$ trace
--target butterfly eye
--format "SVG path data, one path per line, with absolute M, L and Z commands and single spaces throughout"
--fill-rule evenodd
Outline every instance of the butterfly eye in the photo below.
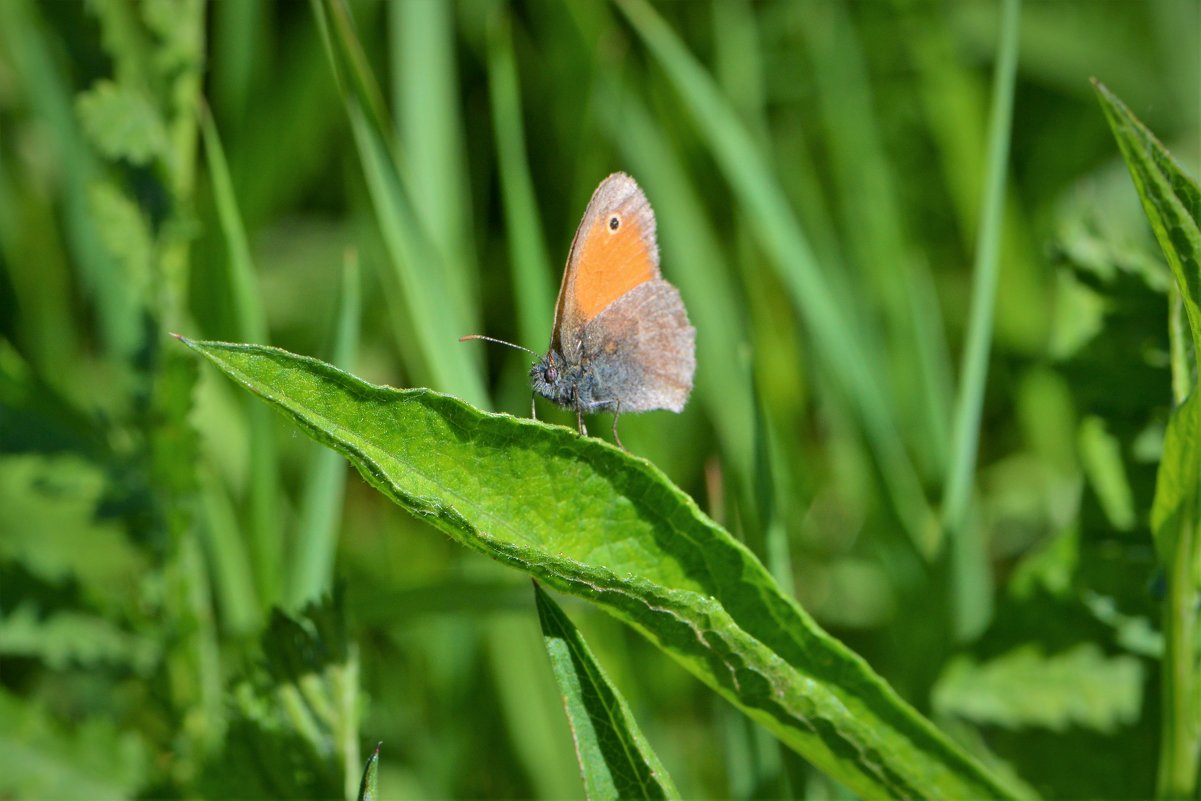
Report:
M 544 374 L 546 382 L 553 384 L 557 381 L 558 375 L 557 369 L 553 365 L 547 367 Z
M 608 225 L 611 231 L 617 231 L 620 226 L 621 222 L 620 218 L 616 214 L 610 217 Z

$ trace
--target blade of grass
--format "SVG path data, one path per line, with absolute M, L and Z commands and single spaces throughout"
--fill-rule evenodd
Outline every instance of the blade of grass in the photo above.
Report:
M 282 525 L 279 516 L 281 497 L 278 450 L 273 418 L 263 413 L 260 404 L 247 406 L 250 441 L 248 445 L 250 457 L 249 488 L 249 529 L 257 594 L 265 610 L 280 600 L 283 557 Z M 268 327 L 246 233 L 237 204 L 223 148 L 212 117 L 206 107 L 200 110 L 200 128 L 217 215 L 228 255 L 226 275 L 235 312 L 234 319 L 239 338 L 264 344 L 269 342 Z
M 300 505 L 295 541 L 295 557 L 291 560 L 292 572 L 289 583 L 288 602 L 291 608 L 299 609 L 307 602 L 316 600 L 331 590 L 339 520 L 343 504 L 346 476 L 346 462 L 326 449 L 314 454 L 307 471 Z M 346 368 L 352 367 L 358 347 L 361 318 L 361 298 L 359 260 L 356 250 L 348 250 L 344 261 L 340 297 L 330 351 L 331 363 Z
M 1017 64 L 1020 0 L 1005 0 L 994 82 L 986 180 L 973 271 L 972 300 L 955 412 L 950 464 L 943 504 L 943 527 L 954 536 L 962 530 L 970 497 L 975 469 L 984 391 L 987 379 L 999 262 L 999 246 L 1012 122 L 1013 96 Z
M 455 66 L 454 3 L 400 2 L 385 4 L 391 69 L 393 108 L 397 117 L 398 144 L 407 164 L 407 186 L 413 196 L 421 199 L 413 209 L 434 247 L 441 253 L 454 306 L 462 311 L 462 324 L 474 331 L 478 318 L 478 298 L 465 153 L 463 145 L 463 125 L 456 102 L 460 94 Z
M 139 298 L 124 282 L 112 279 L 119 274 L 114 260 L 102 243 L 89 204 L 89 189 L 102 175 L 101 165 L 85 140 L 76 118 L 72 90 L 63 70 L 63 62 L 53 57 L 51 43 L 47 36 L 49 28 L 41 17 L 39 6 L 24 0 L 0 3 L 0 40 L 16 73 L 15 80 L 27 88 L 26 94 L 35 116 L 43 122 L 66 184 L 61 191 L 64 204 L 64 226 L 71 262 L 78 271 L 83 285 L 95 304 L 100 339 L 108 353 L 120 359 L 128 358 L 141 343 Z
M 643 0 L 622 0 L 617 4 L 657 61 L 663 67 L 729 182 L 764 248 L 770 255 L 805 322 L 824 363 L 855 405 L 874 450 L 897 514 L 920 552 L 930 556 L 933 546 L 932 515 L 877 378 L 882 372 L 864 349 L 864 336 L 836 299 L 764 156 L 702 67 L 654 9 Z
M 244 548 L 236 515 L 226 489 L 206 464 L 200 467 L 201 532 L 218 607 L 220 611 L 223 630 L 235 635 L 244 635 L 254 632 L 263 622 L 263 609 L 255 593 L 255 584 L 250 570 L 251 562 Z
M 369 482 L 387 496 L 463 544 L 562 591 L 584 597 L 624 620 L 807 759 L 867 798 L 922 797 L 932 798 L 1011 797 L 1013 793 L 911 708 L 859 658 L 821 630 L 793 600 L 785 596 L 752 554 L 709 519 L 651 463 L 564 427 L 502 415 L 487 415 L 452 397 L 425 390 L 398 390 L 369 385 L 328 365 L 269 347 L 184 341 L 237 381 L 279 408 L 305 432 L 347 456 Z
M 976 468 L 984 394 L 987 379 L 1000 260 L 1000 242 L 1010 141 L 1019 39 L 1020 0 L 1004 0 L 1002 13 L 990 124 L 986 184 L 973 269 L 972 295 L 953 426 L 949 467 L 942 512 L 943 531 L 951 549 L 952 615 L 954 632 L 963 640 L 982 632 L 991 614 L 992 602 L 991 570 L 979 526 L 970 525 L 969 507 Z
M 505 217 L 520 343 L 536 350 L 546 338 L 555 295 L 544 237 L 527 159 L 519 82 L 513 47 L 509 12 L 499 6 L 489 20 L 487 46 L 489 88 L 503 206 Z
M 468 331 L 469 310 L 456 303 L 444 258 L 428 235 L 416 210 L 415 198 L 393 146 L 394 139 L 375 79 L 368 68 L 361 44 L 349 20 L 349 13 L 342 0 L 313 0 L 314 12 L 323 31 L 330 61 L 339 78 L 343 98 L 379 228 L 391 262 L 393 279 L 398 283 L 411 329 L 418 342 L 422 364 L 415 367 L 435 385 L 482 405 L 488 396 L 473 362 L 472 349 L 462 347 L 457 339 Z
M 925 270 L 924 263 L 916 259 L 898 203 L 895 178 L 881 135 L 865 57 L 859 37 L 844 3 L 832 1 L 801 10 L 805 20 L 797 26 L 809 55 L 839 197 L 843 235 L 858 267 L 874 287 L 872 296 L 881 306 L 888 354 L 885 359 L 895 400 L 903 418 L 922 421 L 908 432 L 913 450 L 920 454 L 933 475 L 941 475 L 949 438 L 945 425 L 950 416 L 951 399 L 948 387 L 937 379 L 939 357 L 946 357 L 940 344 L 942 333 L 921 325 L 915 312 L 911 284 L 930 278 L 913 274 Z
M 535 601 L 545 645 L 567 714 L 588 799 L 680 798 L 671 779 L 641 731 L 627 703 L 605 673 L 580 633 L 556 602 L 534 581 Z

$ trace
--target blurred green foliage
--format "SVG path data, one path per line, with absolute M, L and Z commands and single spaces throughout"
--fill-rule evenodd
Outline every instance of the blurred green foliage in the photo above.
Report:
M 543 348 L 562 260 L 591 190 L 611 170 L 632 172 L 657 209 L 664 274 L 680 287 L 699 334 L 697 390 L 686 412 L 623 418 L 624 444 L 659 465 L 721 524 L 741 535 L 806 608 L 973 752 L 1047 796 L 1131 798 L 1152 793 L 1158 739 L 1161 577 L 1147 520 L 1173 396 L 1167 271 L 1087 78 L 1102 78 L 1195 174 L 1201 164 L 1201 7 L 1190 0 L 1028 2 L 1023 8 L 993 336 L 966 536 L 976 560 L 952 559 L 935 520 L 949 477 L 951 425 L 984 188 L 990 93 L 1001 13 L 996 2 L 529 2 L 419 0 L 299 2 L 0 1 L 0 797 L 355 794 L 367 744 L 385 741 L 377 775 L 383 797 L 581 797 L 571 743 L 526 583 L 408 517 L 172 342 L 167 332 L 274 344 L 334 361 L 375 382 L 436 388 L 512 414 L 529 414 L 525 356 L 455 340 L 476 331 Z M 739 717 L 639 636 L 578 603 L 566 606 L 684 796 L 841 797 L 845 794 Z

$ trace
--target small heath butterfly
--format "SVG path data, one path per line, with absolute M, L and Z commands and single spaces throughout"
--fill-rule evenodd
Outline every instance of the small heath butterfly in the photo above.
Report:
M 665 409 L 680 413 L 690 395 L 695 369 L 695 330 L 690 324 L 678 290 L 660 276 L 655 216 L 647 198 L 636 182 L 623 172 L 608 176 L 594 192 L 573 240 L 558 297 L 549 351 L 530 367 L 532 391 L 558 404 L 576 411 L 578 431 L 586 433 L 582 416 L 603 411 L 613 413 L 613 434 L 618 446 L 617 421 L 621 413 Z M 483 339 L 508 345 L 512 344 L 475 334 L 461 339 Z

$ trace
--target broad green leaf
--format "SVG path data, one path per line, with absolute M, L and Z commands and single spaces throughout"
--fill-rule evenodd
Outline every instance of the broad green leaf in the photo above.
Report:
M 563 698 L 588 799 L 679 798 L 673 783 L 643 735 L 624 699 L 612 684 L 579 632 L 555 601 L 535 583 L 535 599 L 545 643 L 556 680 Z
M 168 148 L 168 136 L 162 117 L 149 97 L 135 89 L 106 80 L 100 80 L 77 100 L 77 111 L 82 127 L 98 150 L 109 158 L 126 160 L 136 165 L 144 165 L 166 155 Z
M 1008 728 L 1040 727 L 1061 731 L 1077 726 L 1109 733 L 1121 726 L 1134 723 L 1139 718 L 1143 689 L 1142 663 L 1129 654 L 1107 658 L 1094 643 L 1076 646 L 1060 654 L 1046 655 L 1036 645 L 1024 645 L 988 662 L 980 664 L 962 656 L 951 662 L 933 691 L 933 705 L 940 713 L 965 718 L 979 724 L 997 725 Z
M 1007 798 L 1011 792 L 904 702 L 861 659 L 821 630 L 791 597 L 784 596 L 751 552 L 702 514 L 695 504 L 649 462 L 563 427 L 482 412 L 457 399 L 424 389 L 402 390 L 371 385 L 318 361 L 268 347 L 182 340 L 239 383 L 269 401 L 309 435 L 344 454 L 371 484 L 404 508 L 471 548 L 525 572 L 551 587 L 590 600 L 636 628 L 685 667 L 813 763 L 867 798 Z
M 1093 85 L 1142 201 L 1143 208 L 1177 282 L 1191 328 L 1195 351 L 1201 354 L 1201 189 L 1163 145 L 1104 84 L 1094 80 Z

